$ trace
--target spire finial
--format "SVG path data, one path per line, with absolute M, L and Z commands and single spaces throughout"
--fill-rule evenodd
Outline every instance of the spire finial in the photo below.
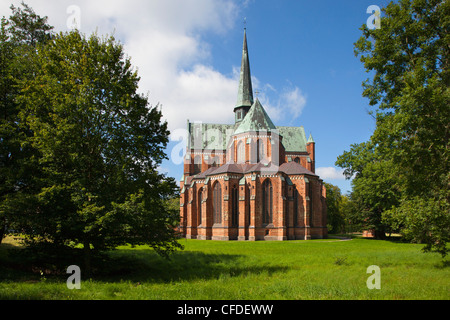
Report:
M 244 30 L 246 30 L 247 20 L 246 16 L 245 18 L 244 16 L 244 22 L 243 20 L 244 26 Z

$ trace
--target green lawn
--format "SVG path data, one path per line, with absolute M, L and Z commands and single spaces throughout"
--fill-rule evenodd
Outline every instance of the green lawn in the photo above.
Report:
M 170 261 L 157 256 L 154 251 L 146 247 L 133 248 L 121 247 L 111 253 L 113 260 L 103 273 L 90 280 L 82 277 L 81 290 L 67 290 L 66 280 L 69 275 L 49 276 L 14 270 L 7 264 L 8 254 L 14 253 L 13 244 L 0 244 L 0 299 L 213 299 L 404 299 L 450 299 L 450 271 L 448 261 L 444 263 L 438 254 L 425 254 L 421 252 L 422 245 L 363 239 L 354 239 L 350 241 L 323 240 L 276 242 L 229 242 L 182 240 L 184 250 L 173 254 Z M 368 290 L 366 283 L 369 276 L 366 272 L 370 265 L 379 265 L 381 272 L 381 289 Z

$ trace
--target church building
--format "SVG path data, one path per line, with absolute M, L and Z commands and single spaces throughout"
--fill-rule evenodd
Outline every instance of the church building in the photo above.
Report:
M 315 173 L 315 143 L 311 135 L 307 140 L 303 126 L 297 127 L 275 126 L 259 100 L 254 98 L 251 77 L 246 32 L 244 31 L 243 51 L 237 102 L 234 108 L 235 120 L 233 124 L 186 123 L 189 135 L 184 163 L 184 174 L 180 182 L 181 193 L 180 202 L 180 233 L 188 239 L 217 240 L 285 240 L 327 238 L 326 191 L 322 181 Z

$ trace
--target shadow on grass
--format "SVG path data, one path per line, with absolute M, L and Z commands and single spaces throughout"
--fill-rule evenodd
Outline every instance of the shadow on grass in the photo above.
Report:
M 183 251 L 177 252 L 170 256 L 170 260 L 165 259 L 160 257 L 151 250 L 140 250 L 132 253 L 128 250 L 111 252 L 111 257 L 110 264 L 106 263 L 105 268 L 96 278 L 102 281 L 112 281 L 125 280 L 141 282 L 147 282 L 166 283 L 174 281 L 187 281 L 199 279 L 217 279 L 223 277 L 232 277 L 244 275 L 258 275 L 265 274 L 269 276 L 274 273 L 285 272 L 290 268 L 284 266 L 262 265 L 250 265 L 245 263 L 244 255 L 206 253 L 193 251 Z
M 288 271 L 289 267 L 283 266 L 249 264 L 243 255 L 207 253 L 192 251 L 179 251 L 172 254 L 169 259 L 162 258 L 150 249 L 144 249 L 134 250 L 126 249 L 124 250 L 116 250 L 109 252 L 96 261 L 91 278 L 98 281 L 109 282 L 129 281 L 136 282 L 167 283 L 174 281 L 187 281 L 199 279 L 218 279 L 222 277 L 234 277 L 244 275 L 271 275 L 275 273 Z M 0 282 L 8 281 L 27 282 L 38 281 L 44 274 L 49 280 L 66 281 L 68 275 L 65 269 L 69 264 L 80 265 L 83 280 L 83 268 L 78 256 L 73 256 L 73 262 L 66 262 L 67 266 L 63 267 L 47 268 L 37 264 L 35 260 L 28 259 L 21 255 L 17 249 L 11 249 L 2 247 L 3 253 L 0 257 Z

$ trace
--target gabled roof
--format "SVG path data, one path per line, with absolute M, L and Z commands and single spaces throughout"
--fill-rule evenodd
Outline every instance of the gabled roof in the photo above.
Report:
M 238 173 L 242 174 L 244 173 L 254 165 L 246 164 L 226 163 L 218 168 L 214 168 L 217 169 L 209 173 L 209 175 L 214 175 L 224 173 Z
M 305 168 L 301 165 L 295 162 L 290 162 L 286 163 L 283 163 L 279 168 L 279 172 L 283 172 L 288 175 L 305 175 L 318 176 L 315 174 L 311 171 Z
M 198 174 L 193 177 L 196 179 L 203 179 L 212 174 L 214 174 L 214 171 L 217 170 L 217 167 L 212 167 L 210 168 L 205 171 Z
M 246 132 L 265 131 L 269 131 L 276 130 L 276 126 L 275 126 L 265 110 L 258 99 L 257 97 L 256 100 L 245 117 L 240 124 L 236 130 L 235 134 Z

